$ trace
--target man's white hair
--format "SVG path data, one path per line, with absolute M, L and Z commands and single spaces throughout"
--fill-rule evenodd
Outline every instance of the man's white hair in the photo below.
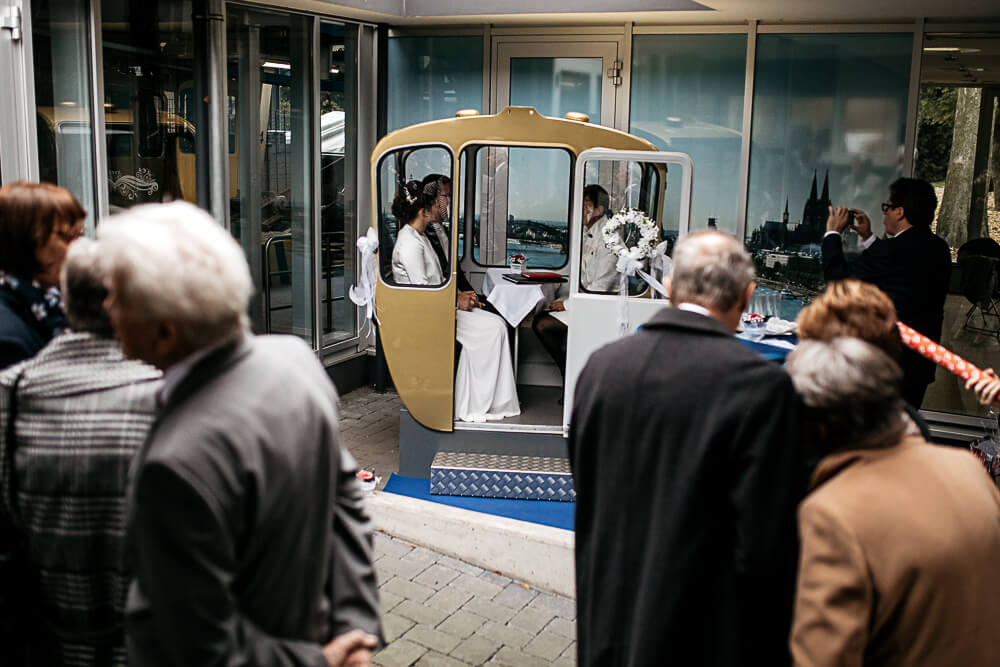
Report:
M 247 306 L 253 290 L 251 276 L 241 248 L 229 234 L 204 211 L 186 202 L 138 206 L 104 221 L 98 227 L 98 237 L 120 307 L 127 312 L 148 317 L 171 319 L 179 324 L 183 341 L 197 350 L 233 338 L 248 329 Z
M 676 304 L 686 302 L 726 311 L 736 305 L 755 276 L 752 260 L 742 243 L 720 232 L 708 230 L 690 234 L 678 242 L 673 254 L 673 271 L 671 281 L 672 302 Z

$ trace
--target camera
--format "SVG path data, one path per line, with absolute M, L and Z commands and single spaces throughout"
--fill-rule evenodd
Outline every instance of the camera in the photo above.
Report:
M 855 215 L 856 217 L 855 211 L 849 210 L 847 214 L 847 224 L 849 228 L 855 224 Z

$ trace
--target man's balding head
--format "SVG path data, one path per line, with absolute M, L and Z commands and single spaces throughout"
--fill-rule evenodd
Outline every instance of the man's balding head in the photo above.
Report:
M 714 311 L 722 312 L 729 311 L 739 304 L 755 276 L 752 260 L 740 242 L 722 233 L 715 231 L 703 231 L 686 236 L 677 245 L 673 255 L 673 270 L 671 282 L 671 299 L 674 304 L 687 302 L 699 305 Z

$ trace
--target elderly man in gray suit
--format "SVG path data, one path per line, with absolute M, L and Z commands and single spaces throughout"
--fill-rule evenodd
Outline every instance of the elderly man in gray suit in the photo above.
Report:
M 312 350 L 296 337 L 249 335 L 245 312 L 253 287 L 240 247 L 208 215 L 187 203 L 141 206 L 101 224 L 98 235 L 108 263 L 108 297 L 105 303 L 125 355 L 151 363 L 165 372 L 160 413 L 133 466 L 126 534 L 126 557 L 135 574 L 125 607 L 129 663 L 135 667 L 177 665 L 368 665 L 380 628 L 370 528 L 351 455 L 339 444 L 336 392 Z

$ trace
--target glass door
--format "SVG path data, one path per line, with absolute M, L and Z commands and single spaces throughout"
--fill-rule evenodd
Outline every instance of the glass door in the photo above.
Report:
M 615 126 L 620 44 L 615 40 L 579 42 L 520 41 L 515 38 L 496 38 L 494 53 L 493 111 L 498 112 L 508 106 L 531 106 L 544 116 L 563 118 L 570 113 L 585 114 L 591 123 Z M 513 148 L 491 148 L 479 160 L 482 208 L 479 212 L 480 226 L 473 233 L 473 252 L 465 263 L 467 271 L 476 272 L 476 266 L 506 265 L 509 246 L 523 246 L 542 233 L 565 234 L 567 230 L 566 209 L 568 202 L 552 202 L 551 182 L 568 180 L 570 167 L 561 152 Z M 549 258 L 539 266 L 559 269 L 566 265 L 565 255 L 560 262 Z M 595 171 L 588 182 L 599 180 Z M 610 181 L 610 174 L 600 180 Z
M 259 290 L 250 310 L 255 331 L 298 335 L 317 350 L 316 330 L 314 200 L 314 151 L 312 61 L 314 18 L 300 15 L 253 11 L 229 5 L 227 50 L 230 94 L 236 101 L 229 123 L 235 127 L 236 154 L 230 164 L 232 233 L 242 244 Z
M 355 282 L 357 252 L 355 247 L 358 201 L 356 178 L 358 167 L 357 141 L 358 115 L 357 84 L 358 26 L 322 21 L 319 32 L 319 104 L 320 138 L 319 192 L 320 198 L 320 253 L 319 308 L 321 344 L 324 348 L 355 338 L 357 334 L 357 309 L 347 296 L 349 286 Z

